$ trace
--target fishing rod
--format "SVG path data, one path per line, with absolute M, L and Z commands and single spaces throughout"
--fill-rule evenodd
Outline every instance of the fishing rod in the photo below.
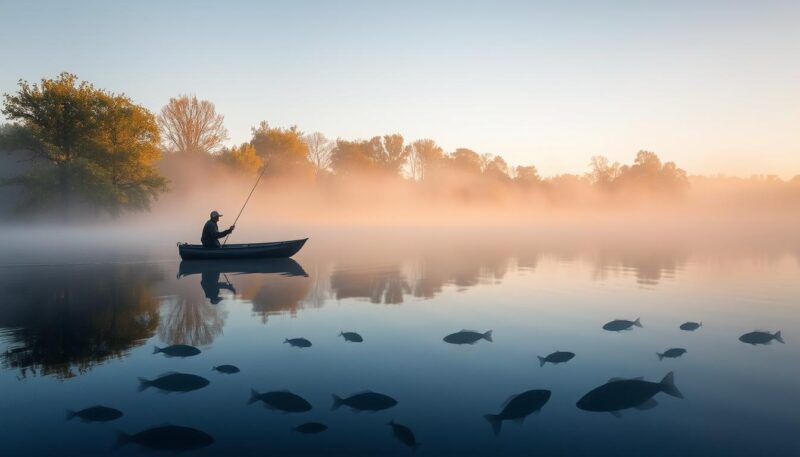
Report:
M 266 170 L 266 164 L 265 164 L 255 183 L 247 197 L 243 205 L 233 223 L 232 226 L 235 226 L 244 209 L 249 201 L 255 189 L 259 183 L 263 175 Z M 230 232 L 226 237 L 222 245 L 225 246 L 230 235 Z

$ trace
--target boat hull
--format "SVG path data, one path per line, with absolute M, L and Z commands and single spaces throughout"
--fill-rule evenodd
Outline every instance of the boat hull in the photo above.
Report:
M 205 260 L 228 259 L 254 259 L 277 258 L 289 258 L 298 252 L 303 246 L 307 240 L 305 239 L 265 243 L 231 244 L 218 248 L 206 248 L 201 245 L 179 244 L 178 247 L 180 257 L 184 260 Z

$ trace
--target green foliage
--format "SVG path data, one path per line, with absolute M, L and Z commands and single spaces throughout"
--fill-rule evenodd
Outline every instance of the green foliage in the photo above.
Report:
M 8 179 L 6 183 L 21 186 L 25 192 L 20 208 L 29 211 L 58 202 L 66 216 L 74 203 L 103 209 L 116 216 L 123 210 L 144 210 L 149 208 L 150 202 L 166 189 L 166 180 L 158 174 L 154 164 L 160 157 L 158 128 L 153 114 L 134 103 L 127 97 L 96 89 L 87 82 L 79 82 L 75 75 L 63 72 L 57 79 L 43 79 L 39 85 L 20 81 L 17 94 L 6 94 L 2 111 L 8 118 L 19 123 L 4 129 L 0 146 L 5 150 L 25 150 L 34 159 L 28 173 Z

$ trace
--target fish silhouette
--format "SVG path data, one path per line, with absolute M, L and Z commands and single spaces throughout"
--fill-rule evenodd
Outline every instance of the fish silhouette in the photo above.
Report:
M 687 352 L 687 350 L 683 348 L 671 348 L 662 353 L 657 353 L 659 360 L 663 360 L 665 358 L 677 358 L 681 356 Z
M 529 390 L 511 397 L 504 403 L 502 411 L 498 414 L 488 414 L 483 416 L 490 424 L 495 434 L 499 434 L 501 427 L 503 421 L 512 420 L 510 421 L 521 422 L 529 415 L 533 413 L 538 413 L 545 404 L 549 401 L 551 394 L 551 390 Z
M 172 392 L 187 392 L 199 389 L 208 385 L 211 382 L 200 376 L 182 373 L 167 373 L 153 380 L 148 380 L 143 378 L 139 378 L 140 384 L 139 391 L 145 390 L 151 386 L 163 391 Z
M 295 427 L 293 430 L 303 434 L 315 434 L 320 433 L 327 430 L 329 428 L 325 424 L 313 422 L 308 422 Z
M 695 322 L 686 322 L 680 325 L 681 330 L 689 331 L 693 331 L 701 327 L 702 327 L 702 322 L 699 323 Z
M 284 344 L 287 343 L 294 347 L 304 348 L 311 347 L 312 343 L 308 340 L 304 338 L 295 338 L 291 339 L 285 339 Z
M 659 382 L 649 382 L 642 379 L 614 379 L 592 390 L 581 398 L 576 405 L 579 409 L 596 412 L 609 412 L 615 415 L 619 415 L 619 411 L 644 405 L 658 393 L 663 392 L 674 397 L 683 398 L 681 393 L 674 384 L 674 374 L 670 372 Z
M 173 345 L 162 348 L 155 346 L 154 349 L 153 354 L 162 353 L 168 357 L 179 357 L 181 358 L 193 356 L 200 354 L 201 350 L 193 346 L 187 345 L 179 344 L 177 345 Z
M 740 336 L 739 340 L 745 343 L 753 345 L 763 345 L 770 344 L 774 340 L 775 340 L 781 343 L 785 343 L 783 339 L 780 330 L 773 334 L 765 331 L 754 331 Z
M 239 373 L 240 371 L 241 370 L 237 367 L 233 365 L 219 365 L 221 366 L 216 366 L 212 368 L 212 370 L 217 371 L 221 373 L 228 374 L 232 374 Z
M 416 440 L 414 433 L 406 426 L 397 423 L 392 419 L 387 425 L 391 426 L 393 431 L 393 435 L 401 442 L 407 446 L 413 449 L 417 449 L 420 445 Z
M 185 451 L 203 448 L 209 446 L 215 442 L 214 438 L 208 434 L 202 431 L 193 428 L 173 425 L 168 425 L 148 429 L 132 435 L 128 435 L 123 433 L 119 433 L 117 439 L 117 446 L 121 446 L 129 443 L 135 443 L 154 450 Z
M 377 411 L 387 409 L 395 406 L 398 402 L 394 399 L 386 395 L 369 391 L 365 391 L 351 396 L 347 398 L 342 398 L 333 394 L 333 404 L 332 409 L 337 409 L 340 405 L 345 405 L 355 410 L 363 411 Z
M 461 330 L 461 331 L 448 335 L 442 339 L 449 344 L 474 344 L 478 341 L 483 339 L 492 343 L 492 330 L 489 330 L 483 333 L 471 330 Z
M 259 393 L 251 388 L 251 397 L 247 404 L 251 404 L 261 400 L 268 408 L 286 412 L 305 412 L 311 410 L 312 406 L 308 401 L 297 395 L 288 391 L 275 391 L 263 393 Z
M 98 405 L 76 411 L 67 410 L 66 415 L 66 420 L 70 420 L 75 417 L 78 417 L 81 421 L 88 422 L 103 422 L 112 421 L 123 416 L 122 412 L 114 408 Z
M 363 340 L 362 336 L 355 332 L 340 332 L 340 336 L 344 337 L 345 341 L 352 342 L 363 342 Z
M 634 326 L 642 328 L 642 325 L 639 318 L 638 318 L 633 321 L 621 319 L 617 319 L 609 322 L 605 324 L 602 328 L 609 331 L 615 331 L 617 332 L 630 329 Z
M 568 361 L 575 357 L 575 353 L 564 351 L 557 351 L 550 354 L 545 357 L 537 356 L 540 364 L 540 367 L 544 366 L 547 362 L 554 364 L 563 363 Z

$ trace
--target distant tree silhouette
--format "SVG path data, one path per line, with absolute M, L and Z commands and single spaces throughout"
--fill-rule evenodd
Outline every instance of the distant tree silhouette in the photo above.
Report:
M 266 169 L 265 174 L 273 176 L 284 176 L 292 178 L 311 178 L 314 174 L 314 166 L 309 159 L 307 144 L 303 140 L 303 134 L 295 125 L 287 129 L 270 127 L 266 121 L 262 121 L 259 126 L 252 129 L 252 138 L 250 143 L 255 149 L 258 155 L 263 159 Z
M 474 151 L 466 148 L 457 148 L 454 152 L 449 155 L 449 168 L 455 171 L 468 175 L 477 176 L 481 174 L 483 167 L 481 156 Z
M 234 170 L 250 173 L 256 173 L 261 170 L 264 162 L 262 158 L 257 153 L 255 148 L 248 143 L 244 143 L 237 147 L 223 148 L 215 157 L 216 160 L 230 167 Z
M 334 145 L 325 135 L 319 132 L 316 132 L 302 136 L 302 138 L 306 145 L 308 150 L 308 156 L 310 161 L 313 165 L 317 176 L 327 171 L 331 165 L 331 155 Z
M 442 149 L 432 139 L 421 139 L 411 143 L 409 153 L 409 168 L 412 179 L 419 181 L 433 178 L 437 172 L 445 166 L 445 157 Z
M 162 109 L 158 117 L 158 124 L 161 130 L 165 149 L 173 153 L 210 154 L 215 152 L 221 148 L 222 144 L 228 137 L 228 133 L 223 124 L 224 117 L 216 112 L 214 104 L 206 100 L 200 100 L 195 96 L 182 95 L 171 99 Z

